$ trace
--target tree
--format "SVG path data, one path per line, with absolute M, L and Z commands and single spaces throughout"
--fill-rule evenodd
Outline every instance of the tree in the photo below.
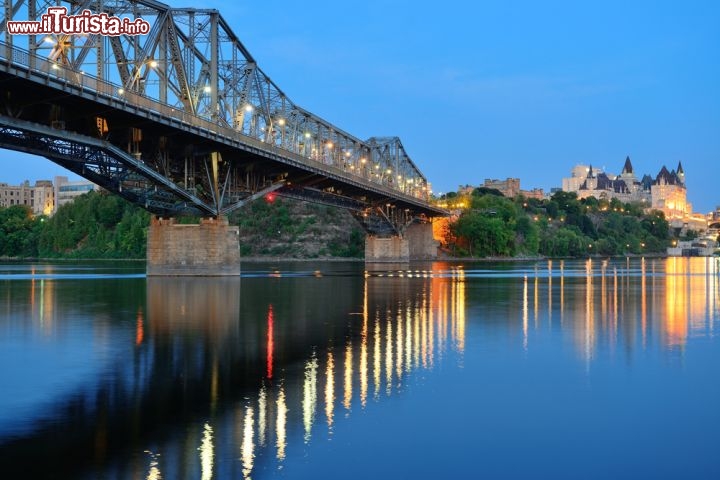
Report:
M 498 232 L 509 231 L 514 236 L 511 249 L 505 247 L 504 251 L 518 252 L 551 256 L 585 256 L 589 253 L 607 255 L 632 253 L 663 252 L 669 241 L 670 230 L 662 212 L 656 211 L 645 214 L 640 205 L 623 204 L 616 199 L 595 199 L 591 197 L 579 200 L 574 193 L 557 192 L 548 200 L 525 200 L 521 197 L 512 200 L 490 195 L 474 195 L 471 202 L 471 210 L 461 216 L 458 227 L 454 231 L 459 237 L 457 245 L 466 245 L 473 255 L 483 255 L 483 252 L 492 251 L 495 256 L 498 250 L 497 245 L 490 245 L 485 232 L 492 229 L 483 217 L 501 220 L 503 228 L 494 233 L 494 239 L 503 238 Z
M 547 215 L 551 218 L 557 218 L 559 214 L 560 209 L 558 203 L 554 200 L 552 200 L 547 203 L 546 207 L 546 211 Z
M 576 231 L 569 228 L 562 228 L 543 237 L 540 244 L 540 253 L 544 255 L 553 257 L 574 256 L 586 255 L 588 252 L 588 246 L 591 242 Z
M 506 256 L 514 254 L 514 233 L 500 218 L 492 217 L 476 211 L 464 213 L 453 226 L 456 235 L 466 241 L 470 255 L 483 257 L 488 256 Z
M 539 245 L 539 234 L 538 229 L 534 222 L 526 215 L 521 215 L 517 220 L 515 227 L 516 237 L 516 241 L 519 250 L 520 250 L 527 254 L 535 255 L 538 253 Z
M 30 208 L 24 205 L 15 205 L 5 208 L 0 208 L 0 256 L 15 257 L 28 257 L 37 256 L 37 239 L 41 223 L 43 217 L 34 217 Z
M 486 195 L 490 195 L 500 197 L 504 197 L 503 193 L 497 189 L 493 188 L 485 187 L 477 187 L 472 191 L 471 195 L 474 197 L 480 197 Z
M 70 256 L 80 258 L 141 258 L 145 256 L 146 244 L 146 234 L 149 223 L 149 214 L 143 210 L 118 197 L 98 192 L 90 192 L 76 198 L 73 202 L 60 207 L 54 216 L 49 219 L 38 236 L 38 251 L 40 256 L 47 257 Z

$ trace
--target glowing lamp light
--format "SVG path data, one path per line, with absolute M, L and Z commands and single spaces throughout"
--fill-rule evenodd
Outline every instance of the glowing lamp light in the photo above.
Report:
M 117 92 L 119 95 L 123 95 L 125 91 L 123 88 L 119 88 L 117 91 Z
M 284 126 L 286 122 L 284 118 L 279 118 L 277 122 L 279 126 Z
M 255 108 L 251 105 L 249 104 L 244 107 L 245 111 L 249 113 L 253 111 L 254 109 Z
M 327 142 L 326 144 L 326 148 L 331 149 L 334 147 L 333 143 L 331 142 Z
M 149 62 L 149 66 L 152 68 L 156 68 L 158 66 L 158 62 L 156 60 L 152 60 Z
M 205 85 L 203 89 L 203 90 L 205 93 L 209 93 L 213 90 L 212 89 L 210 85 Z
M 308 139 L 311 138 L 311 133 L 309 132 L 305 132 L 304 136 Z
M 365 164 L 366 163 L 366 159 L 365 158 L 361 158 L 360 160 L 362 164 Z
M 266 193 L 265 198 L 266 202 L 271 203 L 273 203 L 275 200 L 277 196 L 275 192 L 271 192 L 267 194 Z

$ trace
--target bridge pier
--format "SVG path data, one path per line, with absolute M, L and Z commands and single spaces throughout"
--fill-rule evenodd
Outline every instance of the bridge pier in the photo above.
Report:
M 174 218 L 162 218 L 153 216 L 148 233 L 147 246 L 147 276 L 223 276 L 240 275 L 240 256 L 238 239 L 239 233 L 238 227 L 229 226 L 227 219 L 222 217 L 218 219 L 212 218 L 202 219 L 200 224 L 188 225 L 176 224 Z
M 402 236 L 382 237 L 371 235 L 366 236 L 365 251 L 365 262 L 406 262 L 412 260 L 429 260 L 437 258 L 438 242 L 433 238 L 432 223 L 417 223 L 408 226 Z

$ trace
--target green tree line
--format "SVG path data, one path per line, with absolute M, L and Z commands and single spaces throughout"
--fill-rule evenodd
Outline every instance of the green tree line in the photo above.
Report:
M 557 192 L 548 200 L 518 198 L 510 199 L 490 189 L 478 189 L 461 202 L 469 206 L 448 229 L 445 242 L 452 255 L 477 257 L 547 256 L 552 257 L 662 253 L 670 243 L 670 229 L 662 213 L 658 211 L 645 212 L 641 205 L 623 203 L 617 200 L 578 199 L 574 193 Z M 52 217 L 34 216 L 26 206 L 0 207 L 0 257 L 71 258 L 144 258 L 150 214 L 118 197 L 104 193 L 90 192 L 63 206 Z M 240 227 L 240 247 L 242 256 L 273 256 L 303 258 L 338 257 L 362 257 L 364 252 L 364 233 L 349 213 L 334 208 L 277 198 L 274 202 L 256 201 L 231 216 L 231 223 Z M 457 193 L 448 196 L 458 200 Z
M 118 197 L 95 192 L 90 192 L 77 198 L 73 202 L 59 207 L 54 217 L 34 216 L 28 206 L 18 205 L 0 209 L 0 256 L 8 257 L 73 258 L 141 258 L 145 257 L 147 227 L 149 223 L 149 214 Z
M 476 189 L 464 203 L 470 205 L 449 228 L 446 243 L 451 253 L 458 256 L 484 257 L 493 256 L 522 256 L 575 257 L 597 254 L 610 256 L 627 254 L 664 253 L 670 242 L 670 228 L 662 212 L 654 210 L 646 213 L 642 205 L 621 202 L 617 200 L 578 199 L 574 193 L 557 192 L 549 200 L 529 199 L 519 196 L 514 199 L 506 198 L 497 192 L 486 189 Z
M 52 217 L 34 216 L 27 206 L 0 207 L 0 257 L 23 258 L 145 258 L 147 236 L 150 214 L 119 197 L 101 192 L 90 192 L 61 207 Z M 294 258 L 345 257 L 362 257 L 364 253 L 364 234 L 355 220 L 348 213 L 335 208 L 278 198 L 271 202 L 259 199 L 231 215 L 230 224 L 240 226 L 240 247 L 242 256 L 277 256 Z M 179 223 L 197 223 L 199 218 L 179 218 Z

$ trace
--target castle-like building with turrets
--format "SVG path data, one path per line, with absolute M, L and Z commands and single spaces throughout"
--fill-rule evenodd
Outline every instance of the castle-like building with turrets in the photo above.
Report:
M 562 189 L 567 192 L 575 192 L 579 198 L 594 197 L 598 199 L 609 199 L 616 198 L 623 202 L 639 202 L 651 209 L 663 210 L 667 219 L 683 219 L 692 213 L 692 206 L 687 200 L 687 191 L 685 181 L 685 173 L 680 161 L 676 170 L 669 171 L 665 165 L 654 178 L 646 174 L 639 178 L 635 175 L 633 167 L 629 157 L 627 157 L 620 175 L 612 175 L 590 165 L 577 165 L 572 169 L 571 177 L 563 178 Z

